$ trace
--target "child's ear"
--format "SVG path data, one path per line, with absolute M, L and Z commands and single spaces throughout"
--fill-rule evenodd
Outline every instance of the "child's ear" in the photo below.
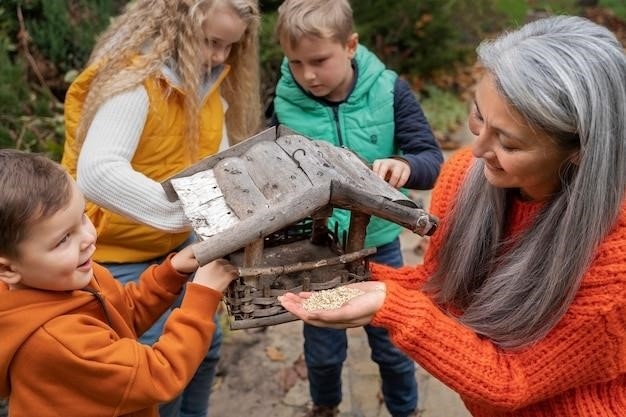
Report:
M 347 42 L 346 45 L 349 55 L 350 59 L 354 58 L 355 55 L 357 50 L 358 44 L 358 33 L 352 33 L 349 37 Z
M 21 275 L 15 270 L 13 266 L 13 262 L 9 259 L 5 257 L 0 257 L 0 282 L 3 282 L 8 285 L 14 285 L 18 283 L 21 279 Z

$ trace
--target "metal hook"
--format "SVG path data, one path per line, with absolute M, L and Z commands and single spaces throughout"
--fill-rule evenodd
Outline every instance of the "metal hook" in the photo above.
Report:
M 296 162 L 297 166 L 300 170 L 301 166 L 300 162 L 296 159 L 296 153 L 300 151 L 303 153 L 303 156 L 306 156 L 306 150 L 302 148 L 298 148 L 291 154 L 291 158 Z

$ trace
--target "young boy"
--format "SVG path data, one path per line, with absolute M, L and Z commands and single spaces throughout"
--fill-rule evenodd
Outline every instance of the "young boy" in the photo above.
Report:
M 173 399 L 187 384 L 209 347 L 216 325 L 212 320 L 224 289 L 236 275 L 236 269 L 224 260 L 218 260 L 200 268 L 189 247 L 167 257 L 165 261 L 146 270 L 139 283 L 123 286 L 105 269 L 92 261 L 97 233 L 85 212 L 85 200 L 74 181 L 61 166 L 41 156 L 5 149 L 0 151 L 0 291 L 0 328 L 4 329 L 0 349 L 0 398 L 9 397 L 9 416 L 157 416 L 157 404 Z M 169 307 L 186 284 L 186 288 L 181 307 L 172 313 L 159 340 L 152 346 L 142 345 L 135 339 Z M 198 269 L 192 282 L 187 283 L 188 276 Z
M 311 138 L 347 147 L 372 164 L 373 170 L 391 185 L 398 188 L 431 189 L 437 177 L 444 158 L 420 107 L 407 83 L 385 67 L 379 59 L 358 43 L 358 35 L 354 32 L 351 6 L 347 0 L 285 0 L 279 9 L 276 33 L 286 58 L 283 63 L 274 101 L 275 121 Z M 304 324 L 304 348 L 313 407 L 308 416 L 336 416 L 341 398 L 341 368 L 346 357 L 347 343 L 345 331 L 314 327 Z M 414 362 L 392 345 L 386 330 L 365 326 L 373 357 L 379 365 L 382 381 L 382 391 L 388 411 L 395 417 L 406 417 L 416 412 L 417 396 Z M 366 247 L 377 247 L 376 262 L 398 267 L 403 264 L 399 240 L 400 226 L 373 217 L 367 229 Z M 337 223 L 340 236 L 348 229 L 350 219 L 347 211 L 335 210 L 329 221 L 329 230 L 334 230 Z

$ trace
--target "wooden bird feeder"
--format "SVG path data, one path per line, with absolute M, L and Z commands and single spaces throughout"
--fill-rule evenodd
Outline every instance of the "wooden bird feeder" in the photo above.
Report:
M 224 296 L 232 330 L 280 324 L 297 318 L 282 308 L 276 297 L 287 292 L 316 291 L 369 279 L 368 257 L 376 250 L 364 248 L 366 227 L 372 215 L 394 222 L 420 235 L 430 235 L 436 230 L 437 220 L 401 193 L 376 176 L 358 156 L 346 149 L 337 147 L 323 141 L 314 141 L 280 126 L 265 131 L 241 143 L 201 161 L 161 184 L 172 201 L 180 199 L 199 239 L 193 246 L 194 253 L 201 266 L 219 258 L 227 258 L 238 267 L 240 278 L 230 285 Z M 327 220 L 334 208 L 351 210 L 351 220 L 348 234 L 340 237 L 337 230 L 327 230 Z

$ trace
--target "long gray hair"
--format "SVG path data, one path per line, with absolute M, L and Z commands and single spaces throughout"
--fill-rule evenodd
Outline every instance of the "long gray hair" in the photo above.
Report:
M 428 286 L 439 303 L 463 311 L 459 321 L 504 348 L 519 348 L 536 342 L 548 333 L 564 315 L 573 300 L 596 249 L 616 221 L 626 190 L 626 56 L 622 46 L 610 31 L 583 18 L 560 16 L 535 21 L 491 41 L 485 41 L 478 48 L 479 59 L 488 73 L 492 75 L 501 95 L 522 115 L 530 126 L 549 134 L 558 146 L 578 152 L 578 158 L 563 168 L 560 190 L 542 209 L 528 230 L 510 247 L 501 238 L 505 231 L 506 213 L 511 190 L 494 188 L 484 179 L 482 159 L 474 163 L 456 202 L 438 259 L 439 266 Z

